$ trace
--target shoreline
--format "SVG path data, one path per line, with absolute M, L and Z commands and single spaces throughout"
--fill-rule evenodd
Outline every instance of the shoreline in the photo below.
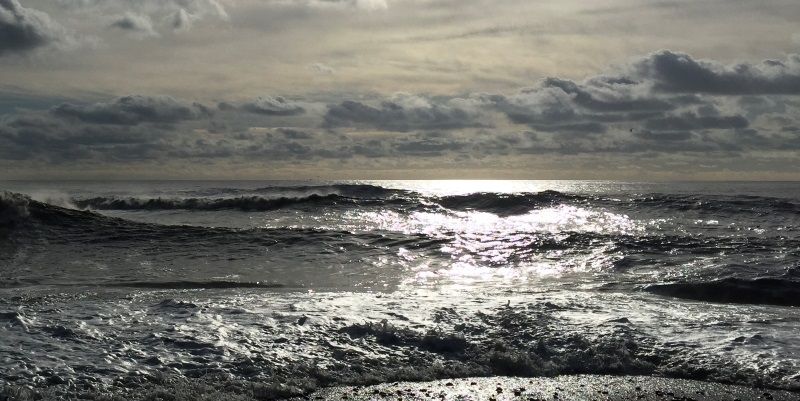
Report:
M 448 379 L 429 382 L 402 382 L 386 383 L 369 386 L 342 386 L 323 389 L 306 396 L 292 399 L 297 401 L 302 400 L 330 401 L 337 400 L 359 401 L 378 400 L 399 400 L 432 401 L 455 400 L 463 401 L 474 400 L 518 400 L 535 401 L 540 400 L 601 401 L 633 400 L 654 401 L 660 400 L 681 401 L 699 400 L 720 401 L 777 400 L 800 401 L 800 394 L 783 390 L 764 389 L 702 381 L 645 376 L 566 375 L 564 376 L 531 378 L 493 377 Z

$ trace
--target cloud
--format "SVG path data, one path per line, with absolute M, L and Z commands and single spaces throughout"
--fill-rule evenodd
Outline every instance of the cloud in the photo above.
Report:
M 159 129 L 131 126 L 100 126 L 88 124 L 65 124 L 51 116 L 43 115 L 28 115 L 15 118 L 0 126 L 0 158 L 7 160 L 15 160 L 38 161 L 58 164 L 63 163 L 90 162 L 117 163 L 135 160 L 158 160 L 163 158 L 163 154 L 157 151 L 165 148 L 163 139 L 168 133 Z
M 281 134 L 287 139 L 298 140 L 310 139 L 315 138 L 313 134 L 295 129 L 289 128 L 278 128 L 276 131 Z
M 696 60 L 687 54 L 664 50 L 650 55 L 634 63 L 625 77 L 635 81 L 650 82 L 655 90 L 662 92 L 695 93 L 722 95 L 756 95 L 760 94 L 785 95 L 800 95 L 800 55 L 791 54 L 782 60 L 765 60 L 759 64 L 744 63 L 732 65 L 725 65 L 714 61 Z
M 387 9 L 388 5 L 386 0 L 355 0 L 355 6 L 362 9 L 371 10 L 376 10 Z
M 739 115 L 727 116 L 699 116 L 691 112 L 687 112 L 677 115 L 671 115 L 647 120 L 644 126 L 648 129 L 665 131 L 686 130 L 725 129 L 736 129 L 747 128 L 750 122 L 744 117 Z
M 257 97 L 254 101 L 238 104 L 234 104 L 226 102 L 219 103 L 218 108 L 224 111 L 230 111 L 237 110 L 257 114 L 269 116 L 292 116 L 305 113 L 305 109 L 297 103 L 280 96 L 275 97 L 269 96 Z
M 797 105 L 784 98 L 798 93 L 794 88 L 800 80 L 800 57 L 791 54 L 781 61 L 767 60 L 758 64 L 745 63 L 728 66 L 713 61 L 698 61 L 683 53 L 660 51 L 580 82 L 554 77 L 544 79 L 537 85 L 510 95 L 484 95 L 480 98 L 483 104 L 502 113 L 514 124 L 524 124 L 537 133 L 537 140 L 529 150 L 571 153 L 666 151 L 723 151 L 751 149 L 789 149 L 794 140 L 783 134 L 777 134 L 778 122 L 783 126 L 793 126 L 797 119 L 789 110 L 797 111 Z
M 295 163 L 384 163 L 388 165 L 434 161 L 509 160 L 516 158 L 554 156 L 637 158 L 662 155 L 692 159 L 771 153 L 782 154 L 800 149 L 800 100 L 788 94 L 745 95 L 665 90 L 652 75 L 630 73 L 651 55 L 580 81 L 551 77 L 512 93 L 478 93 L 456 96 L 440 96 L 400 93 L 389 96 L 350 97 L 340 94 L 317 95 L 314 100 L 264 96 L 248 101 L 219 101 L 214 111 L 199 103 L 166 96 L 129 95 L 104 102 L 81 104 L 73 101 L 40 111 L 15 110 L 0 119 L 0 159 L 36 161 L 54 164 L 84 162 L 102 164 L 192 162 Z
M 158 32 L 155 30 L 149 16 L 131 13 L 126 13 L 126 14 L 116 19 L 108 26 L 126 31 L 140 37 L 150 37 L 159 36 Z
M 17 0 L 0 0 L 0 56 L 12 53 L 25 53 L 60 41 L 65 35 L 64 28 L 50 18 L 48 14 L 34 9 L 22 7 Z
M 331 67 L 327 65 L 320 63 L 314 63 L 309 66 L 310 69 L 318 74 L 323 75 L 329 75 L 334 74 L 335 70 Z
M 313 7 L 320 7 L 343 6 L 356 8 L 370 11 L 383 10 L 388 9 L 388 5 L 387 0 L 303 0 L 304 3 Z
M 475 111 L 419 96 L 415 96 L 400 94 L 375 106 L 371 106 L 361 102 L 349 100 L 327 106 L 328 110 L 324 118 L 324 126 L 329 128 L 342 127 L 362 127 L 401 132 L 415 130 L 443 130 L 485 126 L 479 121 L 480 115 Z
M 166 30 L 181 32 L 190 30 L 198 22 L 211 18 L 228 21 L 230 17 L 224 6 L 216 0 L 138 0 L 134 1 L 126 0 L 59 0 L 60 5 L 67 10 L 80 11 L 83 18 L 88 18 L 100 21 L 114 20 L 108 26 L 128 32 L 139 38 L 157 37 Z
M 65 103 L 51 109 L 51 114 L 60 118 L 76 120 L 90 124 L 127 125 L 136 125 L 146 123 L 164 123 L 168 124 L 205 117 L 210 115 L 209 109 L 198 103 L 185 103 L 168 96 L 149 96 L 133 95 L 118 98 L 108 103 L 99 103 L 88 105 L 77 105 Z
M 457 152 L 469 146 L 468 142 L 436 132 L 422 132 L 401 140 L 395 140 L 391 145 L 392 154 L 433 157 L 438 156 L 451 152 Z
M 192 17 L 185 9 L 181 8 L 174 13 L 172 20 L 172 28 L 176 31 L 187 31 L 191 29 L 192 23 Z

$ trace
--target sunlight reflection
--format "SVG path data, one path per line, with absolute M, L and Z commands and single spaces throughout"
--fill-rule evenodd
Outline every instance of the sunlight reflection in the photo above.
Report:
M 616 184 L 611 182 L 593 181 L 569 181 L 547 180 L 385 180 L 368 181 L 359 181 L 359 183 L 377 185 L 390 188 L 408 189 L 426 195 L 440 196 L 447 195 L 462 195 L 480 192 L 488 192 L 505 194 L 514 193 L 533 193 L 548 190 L 573 193 L 580 192 L 593 192 Z
M 513 216 L 500 216 L 491 213 L 478 211 L 437 213 L 429 212 L 414 212 L 408 215 L 392 211 L 354 211 L 344 215 L 355 227 L 370 228 L 407 233 L 446 234 L 484 234 L 488 236 L 503 236 L 513 233 L 528 233 L 589 232 L 609 234 L 631 234 L 643 231 L 645 227 L 625 215 L 565 205 L 534 210 L 526 214 Z
M 625 215 L 565 205 L 534 210 L 526 214 L 514 216 L 500 216 L 490 213 L 473 211 L 437 213 L 415 212 L 405 215 L 394 212 L 364 212 L 351 215 L 351 219 L 366 221 L 384 230 L 408 233 L 421 233 L 450 240 L 439 250 L 449 257 L 449 261 L 432 261 L 428 258 L 419 258 L 426 261 L 420 264 L 414 251 L 402 249 L 397 253 L 414 273 L 407 283 L 444 283 L 467 286 L 477 283 L 498 282 L 517 282 L 534 277 L 556 277 L 563 274 L 606 270 L 622 258 L 621 254 L 599 240 L 583 240 L 582 233 L 593 234 L 625 235 L 645 231 L 646 227 Z M 564 241 L 592 241 L 588 247 L 574 247 Z M 574 249 L 584 249 L 578 253 Z

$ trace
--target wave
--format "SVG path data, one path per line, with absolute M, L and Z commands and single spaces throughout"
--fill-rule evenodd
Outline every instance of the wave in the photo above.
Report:
M 285 284 L 270 282 L 248 282 L 226 281 L 181 281 L 149 282 L 141 281 L 137 282 L 103 283 L 103 286 L 110 287 L 132 288 L 153 289 L 259 289 L 269 289 L 286 288 Z
M 351 198 L 335 194 L 323 195 L 312 194 L 304 197 L 290 197 L 266 198 L 259 196 L 253 196 L 230 198 L 187 198 L 183 199 L 153 198 L 144 199 L 132 198 L 100 197 L 72 200 L 76 206 L 83 209 L 106 210 L 179 210 L 206 211 L 232 210 L 247 211 L 271 211 L 290 207 L 305 206 L 317 207 L 322 206 L 364 206 L 376 203 L 383 205 L 389 203 L 399 203 L 394 200 L 382 200 L 378 202 L 374 202 L 368 199 Z
M 387 231 L 353 232 L 310 228 L 262 228 L 248 229 L 158 224 L 138 222 L 102 215 L 91 211 L 69 209 L 35 201 L 23 195 L 7 193 L 0 198 L 0 233 L 18 230 L 17 239 L 32 236 L 46 237 L 51 243 L 66 243 L 73 241 L 108 243 L 121 243 L 133 241 L 161 241 L 175 245 L 252 246 L 270 246 L 284 244 L 301 245 L 305 244 L 334 243 L 345 247 L 354 246 L 424 249 L 434 249 L 458 236 L 456 232 L 442 232 L 435 235 L 406 233 Z M 521 251 L 574 250 L 587 249 L 606 244 L 613 250 L 627 254 L 643 252 L 654 253 L 675 252 L 697 254 L 717 254 L 721 250 L 746 254 L 776 248 L 792 249 L 800 245 L 797 240 L 790 238 L 734 237 L 728 238 L 680 235 L 631 235 L 568 231 L 557 233 L 520 232 L 512 234 L 519 239 L 504 245 Z M 515 198 L 510 196 L 500 203 L 484 203 L 485 197 L 451 197 L 450 202 L 461 201 L 447 206 L 468 208 L 482 205 L 486 208 L 498 207 L 505 202 L 516 202 Z M 542 199 L 559 199 L 563 196 L 559 193 L 546 193 Z
M 714 195 L 651 194 L 630 199 L 626 203 L 632 206 L 643 207 L 662 207 L 680 211 L 701 211 L 727 213 L 748 213 L 762 215 L 776 212 L 793 213 L 800 213 L 800 203 L 794 200 L 781 198 L 750 195 L 738 195 L 734 196 Z
M 62 243 L 69 244 L 79 243 L 122 244 L 133 242 L 156 243 L 165 246 L 234 246 L 241 250 L 250 247 L 301 245 L 328 246 L 344 251 L 355 247 L 428 249 L 437 247 L 442 241 L 425 234 L 409 234 L 382 231 L 362 232 L 293 227 L 243 229 L 179 225 L 167 225 L 139 222 L 102 215 L 91 211 L 70 209 L 39 202 L 19 194 L 6 193 L 0 196 L 0 235 L 19 242 L 43 239 L 52 244 Z
M 313 211 L 319 208 L 337 208 L 352 209 L 362 207 L 384 207 L 402 211 L 439 211 L 443 208 L 453 211 L 481 211 L 503 216 L 521 215 L 539 209 L 564 205 L 585 207 L 624 212 L 663 210 L 731 215 L 740 214 L 763 216 L 777 213 L 784 214 L 800 214 L 800 203 L 793 199 L 748 195 L 651 194 L 629 195 L 618 197 L 605 195 L 573 194 L 550 190 L 538 192 L 498 193 L 479 192 L 464 195 L 428 196 L 411 191 L 386 188 L 374 185 L 346 184 L 311 186 L 281 186 L 250 189 L 228 188 L 215 188 L 186 192 L 187 197 L 167 197 L 147 198 L 104 196 L 87 198 L 71 199 L 66 203 L 80 209 L 97 210 L 137 210 L 146 211 L 169 210 L 206 211 L 235 210 L 249 212 L 265 212 L 291 208 Z
M 529 194 L 506 194 L 480 193 L 427 199 L 422 197 L 402 197 L 393 195 L 385 198 L 351 197 L 338 194 L 321 195 L 316 193 L 305 196 L 293 197 L 284 197 L 243 196 L 231 198 L 140 198 L 99 197 L 71 200 L 72 204 L 81 209 L 98 210 L 174 210 L 207 211 L 234 210 L 250 212 L 263 211 L 271 211 L 288 208 L 306 207 L 310 208 L 331 207 L 352 208 L 370 206 L 398 207 L 408 210 L 422 210 L 437 205 L 451 210 L 466 211 L 476 210 L 494 213 L 500 215 L 510 215 L 523 214 L 537 208 L 549 206 L 583 198 L 576 195 L 567 195 L 552 190 L 539 193 Z
M 712 212 L 719 214 L 747 214 L 761 216 L 777 213 L 800 214 L 800 203 L 791 199 L 748 195 L 734 196 L 709 195 L 655 194 L 616 198 L 608 196 L 572 194 L 549 190 L 540 192 L 503 194 L 499 193 L 475 193 L 464 195 L 445 196 L 433 199 L 434 203 L 451 210 L 466 211 L 474 210 L 492 213 L 502 216 L 520 215 L 538 209 L 563 205 L 594 207 L 609 210 L 623 210 L 627 211 L 661 209 L 680 211 Z
M 303 197 L 313 195 L 340 195 L 345 197 L 370 199 L 383 198 L 394 195 L 408 194 L 412 192 L 404 190 L 388 188 L 376 185 L 366 184 L 330 184 L 326 185 L 283 185 L 253 188 L 210 188 L 199 190 L 195 190 L 184 192 L 188 195 L 198 197 L 236 195 L 252 194 L 253 195 L 268 195 L 272 194 L 285 195 L 294 195 L 291 197 Z
M 776 213 L 786 213 L 795 214 L 800 213 L 800 203 L 791 199 L 750 195 L 727 196 L 721 195 L 657 194 L 651 194 L 617 198 L 608 196 L 573 194 L 549 190 L 540 192 L 507 194 L 493 193 L 475 193 L 466 195 L 444 196 L 434 201 L 445 208 L 456 210 L 474 210 L 488 212 L 503 216 L 524 214 L 536 209 L 561 205 L 586 206 L 614 210 L 668 209 L 678 211 L 712 212 L 722 214 L 754 214 L 760 216 Z
M 576 255 L 598 250 L 608 255 L 622 255 L 628 257 L 614 264 L 613 269 L 626 269 L 649 264 L 647 260 L 673 259 L 717 255 L 723 252 L 733 255 L 762 255 L 776 252 L 781 249 L 800 249 L 800 238 L 788 237 L 741 236 L 726 237 L 698 235 L 622 234 L 565 231 L 557 232 L 505 232 L 488 246 L 476 246 L 459 231 L 446 231 L 431 233 L 412 233 L 378 230 L 368 232 L 294 227 L 244 229 L 145 223 L 107 216 L 90 211 L 69 209 L 39 202 L 21 195 L 6 195 L 0 198 L 0 214 L 4 223 L 0 225 L 0 257 L 12 261 L 17 249 L 33 246 L 63 245 L 71 247 L 82 244 L 98 253 L 101 248 L 117 252 L 135 247 L 142 252 L 156 252 L 164 257 L 179 255 L 202 255 L 224 258 L 243 258 L 261 254 L 267 248 L 286 249 L 290 247 L 300 254 L 326 255 L 347 253 L 356 258 L 393 254 L 400 248 L 422 252 L 427 256 L 447 258 L 467 255 L 492 266 L 507 266 L 534 260 L 549 252 L 565 252 Z M 561 197 L 560 193 L 545 194 L 551 199 Z M 460 207 L 476 204 L 465 202 Z M 497 259 L 499 253 L 507 256 Z
M 532 193 L 516 193 L 512 194 L 490 193 L 476 193 L 464 195 L 446 196 L 437 199 L 436 203 L 448 209 L 463 210 L 474 210 L 494 213 L 500 215 L 509 215 L 524 214 L 534 209 L 570 202 L 585 202 L 591 198 L 578 195 L 567 194 L 556 191 L 547 190 L 542 192 Z
M 29 215 L 28 210 L 28 204 L 32 201 L 29 197 L 17 193 L 7 192 L 0 192 L 0 232 L 1 234 L 3 229 L 7 230 L 25 221 Z
M 790 280 L 779 278 L 767 278 L 745 279 L 731 277 L 717 280 L 702 282 L 691 282 L 650 285 L 645 290 L 655 294 L 707 302 L 746 304 L 761 304 L 785 306 L 800 306 L 800 281 Z

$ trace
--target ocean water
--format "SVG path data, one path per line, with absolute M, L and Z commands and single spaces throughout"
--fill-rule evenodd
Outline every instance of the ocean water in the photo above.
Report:
M 642 183 L 562 181 L 495 181 L 193 182 L 0 182 L 0 201 L 0 383 L 53 395 L 112 394 L 135 398 L 145 390 L 198 386 L 216 391 L 269 398 L 301 394 L 323 386 L 490 375 L 649 374 L 800 391 L 800 183 Z

